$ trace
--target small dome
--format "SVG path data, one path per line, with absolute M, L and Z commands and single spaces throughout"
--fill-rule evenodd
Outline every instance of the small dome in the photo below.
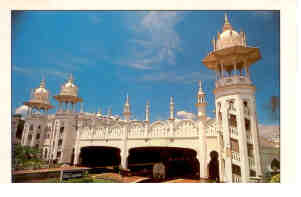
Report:
M 60 95 L 64 95 L 73 96 L 77 97 L 77 93 L 78 89 L 76 85 L 73 83 L 73 79 L 71 74 L 67 82 L 67 83 L 64 84 L 61 88 L 61 90 Z
M 235 46 L 244 46 L 245 44 L 245 34 L 242 32 L 238 33 L 238 32 L 234 30 L 229 22 L 226 13 L 225 16 L 225 21 L 222 33 L 218 35 L 216 43 L 216 50 L 222 49 Z
M 230 29 L 221 33 L 217 41 L 217 50 L 220 49 L 226 48 L 234 46 L 239 46 L 243 45 L 243 40 L 239 33 L 231 29 Z
M 49 99 L 48 101 L 49 95 L 48 89 L 47 91 L 45 87 L 45 82 L 43 79 L 40 84 L 40 87 L 35 89 L 32 93 L 31 97 L 31 101 L 41 103 L 49 104 Z

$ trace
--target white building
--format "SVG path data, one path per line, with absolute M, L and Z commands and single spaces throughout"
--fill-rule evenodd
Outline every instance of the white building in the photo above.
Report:
M 87 155 L 92 154 L 94 149 L 98 147 L 102 148 L 103 152 L 94 156 L 95 161 L 101 159 L 105 151 L 110 149 L 120 160 L 121 167 L 127 169 L 130 160 L 134 161 L 140 150 L 149 150 L 146 148 L 156 148 L 181 150 L 191 152 L 192 163 L 197 162 L 198 166 L 198 173 L 201 179 L 217 175 L 222 182 L 249 182 L 251 177 L 260 177 L 262 173 L 258 139 L 258 131 L 255 101 L 255 87 L 252 83 L 249 71 L 251 65 L 260 59 L 260 53 L 258 48 L 248 46 L 246 42 L 246 36 L 244 32 L 237 32 L 233 29 L 226 16 L 222 32 L 217 34 L 217 39 L 212 39 L 213 49 L 202 61 L 205 66 L 217 72 L 214 92 L 216 108 L 216 119 L 207 117 L 206 110 L 206 98 L 200 81 L 198 92 L 196 96 L 197 120 L 189 119 L 181 120 L 175 119 L 174 98 L 170 97 L 170 115 L 168 120 L 150 122 L 150 104 L 146 104 L 144 121 L 131 120 L 131 113 L 129 97 L 127 95 L 124 107 L 123 119 L 112 115 L 110 111 L 108 115 L 86 113 L 81 108 L 80 112 L 75 111 L 74 105 L 83 101 L 78 96 L 78 90 L 71 76 L 66 84 L 61 87 L 61 92 L 54 98 L 60 103 L 56 113 L 52 115 L 47 114 L 48 109 L 52 107 L 49 102 L 48 93 L 45 87 L 46 82 L 42 81 L 40 87 L 33 92 L 30 101 L 24 103 L 31 108 L 27 116 L 22 139 L 22 145 L 36 146 L 42 149 L 44 160 L 77 165 L 86 161 Z M 32 110 L 45 111 L 45 113 L 34 114 Z

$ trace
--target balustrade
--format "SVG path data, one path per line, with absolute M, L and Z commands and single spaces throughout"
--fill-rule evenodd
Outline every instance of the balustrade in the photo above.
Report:
M 238 137 L 238 132 L 237 128 L 231 127 L 229 128 L 230 132 L 230 136 L 233 138 L 237 139 Z
M 232 174 L 232 180 L 234 183 L 238 183 L 241 182 L 241 176 L 236 174 Z
M 233 75 L 235 76 L 220 78 L 222 79 L 217 80 L 215 86 L 216 84 L 216 88 L 228 85 L 239 84 L 251 84 L 251 80 L 248 78 L 244 76 L 243 76 Z
M 250 132 L 247 132 L 247 142 L 251 144 L 253 144 L 253 140 L 252 136 Z
M 256 168 L 255 167 L 255 163 L 254 158 L 249 157 L 248 159 L 249 163 L 249 167 L 252 169 Z
M 232 160 L 239 161 L 240 161 L 240 154 L 241 153 L 237 152 L 232 151 Z

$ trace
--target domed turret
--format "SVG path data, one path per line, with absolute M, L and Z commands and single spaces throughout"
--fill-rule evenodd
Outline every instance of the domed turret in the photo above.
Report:
M 66 82 L 63 86 L 62 84 L 60 95 L 68 95 L 77 97 L 78 88 L 77 87 L 73 82 L 73 78 L 71 74 L 67 82 L 67 84 Z
M 78 97 L 78 88 L 73 82 L 73 78 L 71 74 L 68 80 L 65 84 L 61 86 L 61 90 L 59 94 L 53 97 L 59 102 L 59 107 L 58 112 L 74 112 L 75 110 L 74 105 L 79 102 L 82 102 L 82 99 Z M 62 104 L 65 104 L 65 108 L 64 110 Z M 70 109 L 69 103 L 70 104 L 72 105 Z
M 41 80 L 40 85 L 39 87 L 32 91 L 30 100 L 28 102 L 24 102 L 24 105 L 28 106 L 31 110 L 30 111 L 33 109 L 48 111 L 48 109 L 54 108 L 52 107 L 54 106 L 50 105 L 49 98 L 49 92 L 45 87 L 45 79 Z
M 32 94 L 32 99 L 31 97 L 30 101 L 34 101 L 35 102 L 49 104 L 49 95 L 48 90 L 46 90 L 45 86 L 45 82 L 43 79 L 40 84 L 40 87 L 35 89 Z

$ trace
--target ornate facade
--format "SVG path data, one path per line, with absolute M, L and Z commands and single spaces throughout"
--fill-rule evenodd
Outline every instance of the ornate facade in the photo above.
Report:
M 150 106 L 147 101 L 144 121 L 131 120 L 131 113 L 129 97 L 127 95 L 124 107 L 123 119 L 110 113 L 103 115 L 100 111 L 95 114 L 85 112 L 81 109 L 78 113 L 73 106 L 83 101 L 77 96 L 78 88 L 73 82 L 72 75 L 62 87 L 60 94 L 53 97 L 60 103 L 57 112 L 51 115 L 44 113 L 34 113 L 30 110 L 26 118 L 21 144 L 39 147 L 42 151 L 42 156 L 45 160 L 78 165 L 81 149 L 89 146 L 112 147 L 120 149 L 121 166 L 127 169 L 127 161 L 131 149 L 141 147 L 172 147 L 192 149 L 196 152 L 196 158 L 199 163 L 199 174 L 202 179 L 209 176 L 208 168 L 213 152 L 218 153 L 218 168 L 220 180 L 224 182 L 249 182 L 252 177 L 260 177 L 262 173 L 259 151 L 257 119 L 254 94 L 256 89 L 251 80 L 249 70 L 251 64 L 260 59 L 259 49 L 247 46 L 245 32 L 235 32 L 225 15 L 225 22 L 222 32 L 217 34 L 217 39 L 212 39 L 213 49 L 202 61 L 205 66 L 216 72 L 215 92 L 216 118 L 209 118 L 206 113 L 206 98 L 200 81 L 198 93 L 196 97 L 197 119 L 175 119 L 174 98 L 170 97 L 170 116 L 168 120 L 150 122 Z M 40 87 L 33 92 L 31 100 L 25 103 L 30 109 L 48 111 L 51 107 L 44 81 L 42 81 Z

